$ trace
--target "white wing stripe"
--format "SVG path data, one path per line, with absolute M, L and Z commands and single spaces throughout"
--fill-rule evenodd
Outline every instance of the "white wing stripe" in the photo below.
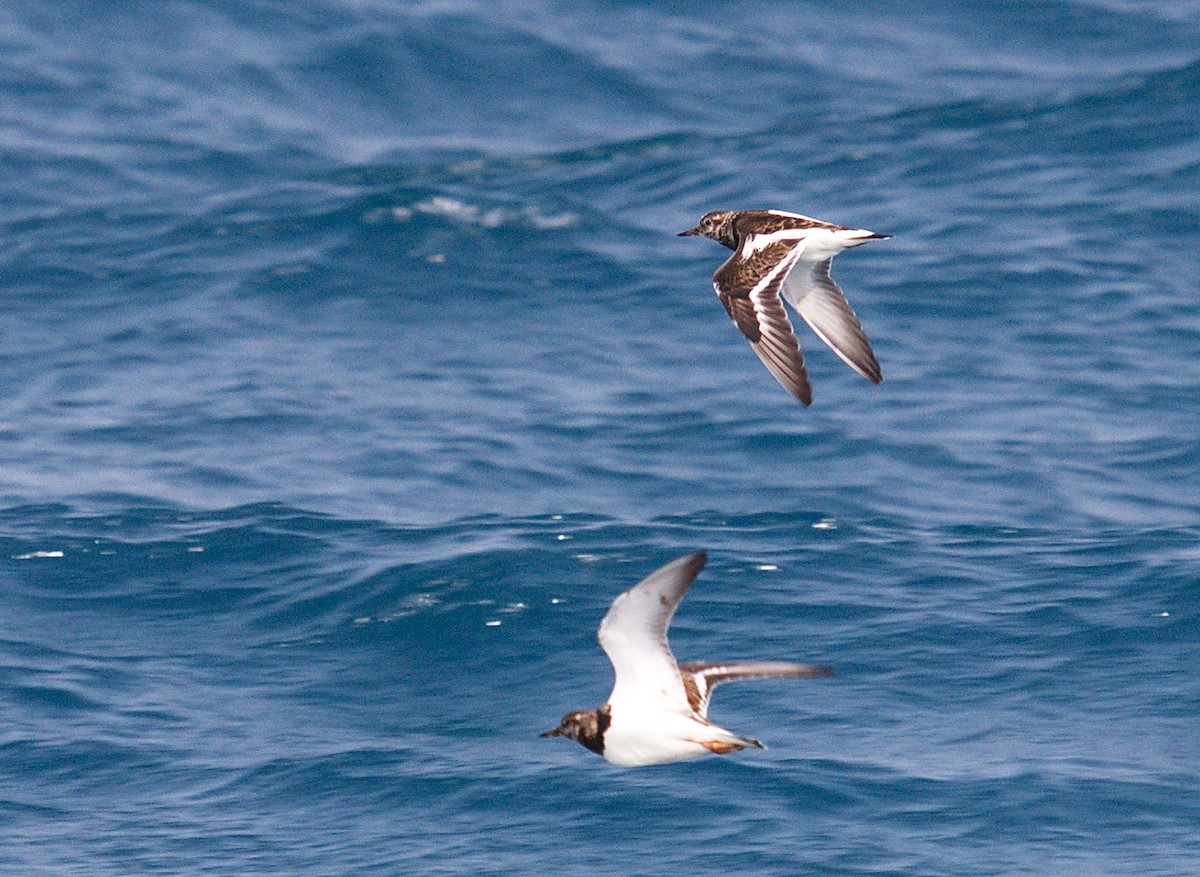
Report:
M 773 215 L 801 220 L 821 224 L 822 222 L 811 217 L 791 212 L 771 209 L 765 212 Z
M 757 311 L 761 312 L 758 300 L 764 291 L 771 290 L 771 295 L 778 297 L 778 288 L 775 281 L 782 275 L 786 275 L 793 267 L 803 251 L 803 245 L 798 245 L 790 250 L 784 258 L 780 260 L 778 264 L 764 275 L 749 292 L 750 299 L 755 303 Z
M 744 259 L 748 258 L 776 243 L 783 241 L 794 241 L 801 242 L 811 233 L 812 229 L 796 229 L 784 229 L 768 233 L 752 234 L 748 236 L 742 246 L 740 255 Z

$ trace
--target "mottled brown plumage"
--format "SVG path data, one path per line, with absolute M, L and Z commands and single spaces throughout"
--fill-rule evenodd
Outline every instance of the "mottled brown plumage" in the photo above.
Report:
M 599 709 L 576 711 L 563 716 L 559 726 L 543 733 L 539 736 L 546 737 L 561 736 L 578 742 L 586 748 L 600 755 L 604 755 L 604 735 L 611 721 L 611 709 L 607 704 Z
M 782 302 L 785 298 L 815 331 L 850 367 L 874 384 L 882 380 L 881 370 L 857 316 L 829 273 L 833 256 L 847 248 L 888 237 L 860 229 L 847 228 L 797 214 L 774 211 L 711 211 L 692 229 L 679 233 L 683 236 L 701 235 L 710 238 L 735 251 L 713 274 L 714 289 L 733 320 L 772 375 L 805 406 L 812 403 L 812 393 L 804 358 Z

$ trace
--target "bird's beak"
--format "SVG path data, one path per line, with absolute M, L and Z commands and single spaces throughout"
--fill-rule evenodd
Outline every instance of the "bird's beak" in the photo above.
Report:
M 541 737 L 550 737 L 561 736 L 561 728 L 555 728 L 544 732 L 539 735 Z
M 698 226 L 679 233 L 677 236 L 693 236 L 697 235 L 701 233 Z

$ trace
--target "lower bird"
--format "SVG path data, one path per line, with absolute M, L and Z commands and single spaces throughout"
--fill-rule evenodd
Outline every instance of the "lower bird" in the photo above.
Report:
M 718 211 L 706 213 L 695 227 L 681 232 L 680 236 L 704 235 L 735 251 L 714 274 L 714 289 L 731 317 L 769 371 L 789 393 L 806 406 L 812 404 L 812 391 L 799 343 L 780 298 L 785 298 L 823 341 L 856 372 L 877 385 L 883 374 L 860 322 L 840 288 L 830 277 L 831 259 L 845 249 L 890 237 L 865 230 L 842 227 L 798 214 L 774 210 Z
M 680 601 L 707 561 L 705 552 L 696 552 L 666 564 L 617 597 L 599 626 L 598 637 L 615 670 L 615 683 L 607 703 L 598 708 L 567 713 L 557 727 L 543 733 L 543 737 L 561 736 L 575 741 L 614 764 L 629 767 L 689 760 L 712 753 L 721 755 L 751 747 L 766 748 L 758 740 L 732 732 L 709 721 L 707 714 L 712 690 L 721 683 L 745 678 L 829 676 L 834 670 L 821 666 L 771 661 L 677 664 L 667 642 L 667 628 Z

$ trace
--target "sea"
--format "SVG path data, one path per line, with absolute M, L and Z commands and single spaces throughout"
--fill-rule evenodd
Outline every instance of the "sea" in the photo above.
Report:
M 1200 1 L 1078 0 L 780 3 L 427 0 L 5 0 L 0 22 L 0 875 L 141 875 L 897 875 L 1200 875 Z M 613 674 L 594 634 L 612 599 L 659 565 L 698 549 L 710 557 L 670 630 L 679 660 L 780 659 L 831 665 L 833 678 L 747 682 L 720 688 L 710 717 L 768 748 L 643 769 L 618 769 L 569 740 L 538 737 L 568 711 L 604 704 Z M 833 266 L 883 365 L 879 387 L 854 374 L 797 318 L 816 399 L 805 409 L 768 375 L 713 293 L 710 277 L 729 252 L 703 237 L 676 237 L 711 209 L 782 209 L 892 236 L 840 255 Z

